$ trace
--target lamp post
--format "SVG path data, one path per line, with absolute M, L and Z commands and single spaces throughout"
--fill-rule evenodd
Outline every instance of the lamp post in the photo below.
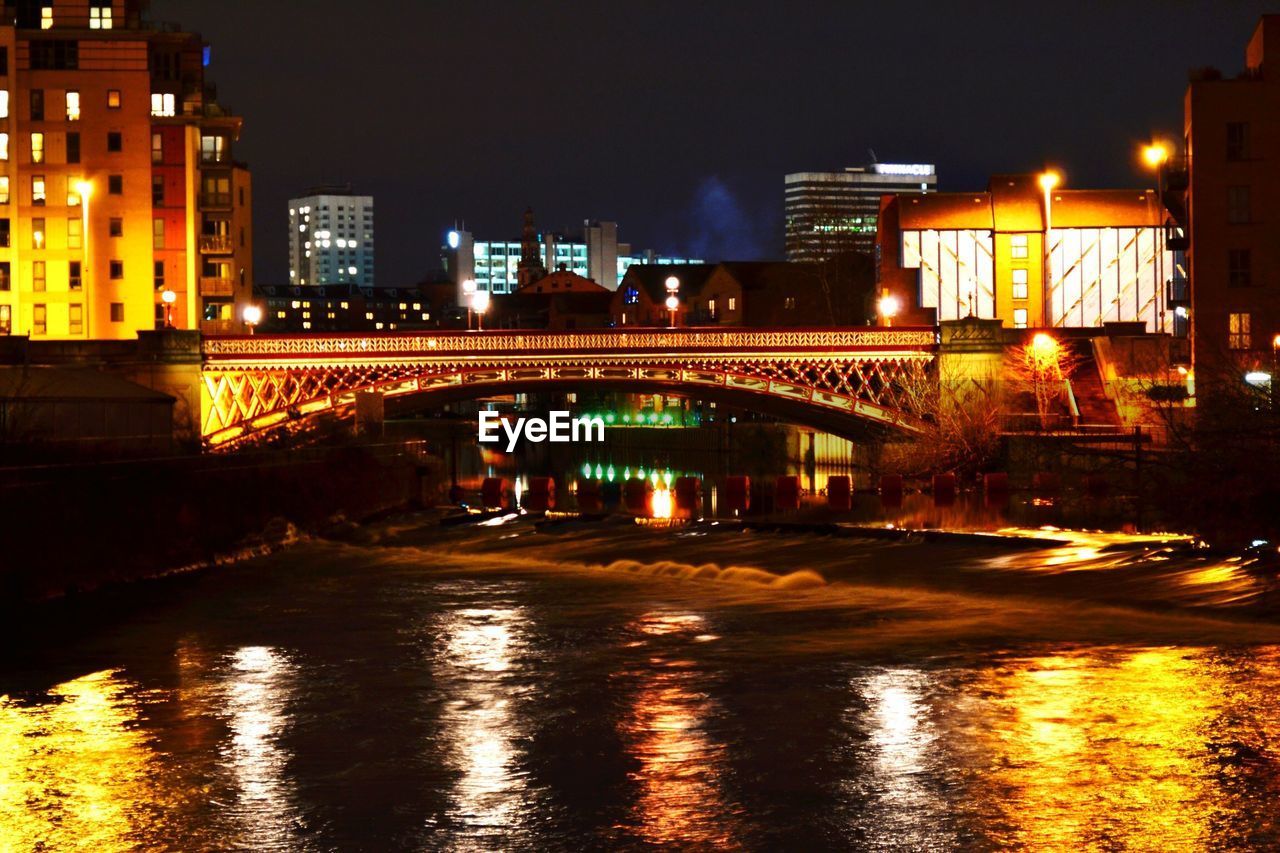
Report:
M 467 330 L 471 330 L 473 311 L 473 302 L 477 287 L 475 279 L 467 279 L 462 282 L 462 287 L 464 299 L 467 303 Z
M 477 290 L 472 294 L 471 304 L 476 316 L 477 327 L 477 331 L 483 331 L 483 316 L 489 305 L 490 299 L 490 295 L 488 291 Z
M 1155 171 L 1157 182 L 1158 221 L 1155 240 L 1156 266 L 1156 273 L 1158 285 L 1158 298 L 1160 307 L 1160 331 L 1164 332 L 1164 308 L 1168 296 L 1163 265 L 1166 210 L 1163 200 L 1163 168 L 1168 158 L 1168 150 L 1162 143 L 1154 142 L 1142 148 L 1142 157 L 1146 165 Z
M 670 316 L 670 327 L 675 329 L 677 320 L 677 313 L 679 306 L 679 297 L 672 292 L 665 300 L 665 304 Z
M 886 327 L 891 327 L 893 319 L 899 311 L 901 306 L 897 297 L 887 293 L 877 301 L 877 312 L 880 318 L 882 325 Z
M 81 199 L 82 215 L 82 257 L 81 286 L 83 290 L 86 309 L 93 304 L 89 287 L 90 279 L 91 261 L 89 251 L 90 247 L 89 208 L 90 199 L 93 189 L 93 183 L 83 180 L 75 183 L 75 189 Z M 90 326 L 93 314 L 91 310 L 84 310 L 84 325 L 86 338 L 92 338 Z
M 1042 312 L 1040 325 L 1050 325 L 1049 319 L 1051 315 L 1049 308 L 1052 285 L 1050 233 L 1052 228 L 1052 192 L 1061 182 L 1060 174 L 1050 170 L 1042 173 L 1038 178 L 1038 182 L 1044 194 L 1044 228 L 1041 285 L 1042 289 L 1041 308 Z
M 173 290 L 167 288 L 162 291 L 161 298 L 164 304 L 165 316 L 165 329 L 173 329 L 172 314 L 173 306 L 176 301 L 177 295 Z
M 254 334 L 255 327 L 262 320 L 262 311 L 260 307 L 253 304 L 248 304 L 243 310 L 242 316 L 244 321 L 248 328 L 250 335 Z

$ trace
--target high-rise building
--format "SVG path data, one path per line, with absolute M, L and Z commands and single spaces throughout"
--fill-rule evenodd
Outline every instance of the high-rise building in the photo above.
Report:
M 923 193 L 936 190 L 936 170 L 932 164 L 899 164 L 877 163 L 867 166 L 848 167 L 841 172 L 804 172 L 785 175 L 785 238 L 787 259 L 791 261 L 819 260 L 835 253 L 847 251 L 873 252 L 881 197 L 886 194 Z
M 1153 190 L 1101 190 L 1043 189 L 1038 175 L 993 175 L 986 192 L 910 194 L 885 197 L 877 236 L 880 295 L 896 298 L 903 323 L 928 323 L 972 317 L 998 319 L 1013 327 L 1100 327 L 1109 322 L 1141 323 L 1148 332 L 1171 332 L 1179 328 L 1160 282 L 1175 274 L 1176 258 L 1164 243 L 1163 207 Z
M 243 329 L 238 308 L 249 301 L 252 285 L 249 171 L 231 157 L 242 121 L 218 105 L 204 79 L 211 51 L 196 34 L 150 27 L 142 18 L 143 0 L 47 0 L 0 5 L 0 333 L 47 339 L 131 338 L 140 330 L 162 325 L 218 331 Z
M 374 286 L 374 233 L 373 200 L 371 196 L 354 194 L 347 188 L 317 188 L 304 197 L 289 200 L 289 242 L 290 284 L 302 286 L 348 284 L 366 287 Z
M 520 285 L 520 266 L 532 269 L 537 261 L 545 274 L 563 269 L 596 282 L 611 290 L 616 289 L 630 266 L 637 263 L 664 264 L 701 263 L 700 260 L 662 256 L 652 251 L 633 252 L 630 244 L 618 242 L 616 222 L 585 220 L 581 235 L 568 236 L 554 232 L 538 232 L 534 229 L 530 211 L 526 213 L 522 240 L 477 241 L 472 233 L 462 228 L 448 231 L 441 255 L 444 267 L 461 292 L 462 281 L 474 280 L 478 289 L 497 294 L 512 294 Z M 531 241 L 537 257 L 526 260 Z
M 1280 199 L 1280 170 L 1275 166 L 1280 147 L 1280 14 L 1262 17 L 1246 47 L 1244 73 L 1225 77 L 1215 69 L 1194 70 L 1185 97 L 1185 164 L 1174 158 L 1167 176 L 1171 206 L 1179 216 L 1189 236 L 1190 312 L 1192 323 L 1192 358 L 1200 385 L 1207 387 L 1211 374 L 1227 368 L 1240 374 L 1275 372 L 1280 352 Z

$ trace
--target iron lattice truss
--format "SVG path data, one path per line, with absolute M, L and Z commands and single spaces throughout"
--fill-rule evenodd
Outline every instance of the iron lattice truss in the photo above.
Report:
M 345 411 L 354 404 L 356 392 L 373 391 L 392 396 L 474 388 L 477 397 L 504 387 L 602 382 L 665 385 L 696 395 L 699 388 L 754 393 L 912 429 L 923 413 L 919 406 L 935 339 L 931 329 L 802 332 L 594 333 L 503 333 L 481 336 L 442 335 L 224 338 L 206 340 L 202 388 L 202 432 L 209 445 L 226 445 L 273 428 L 297 426 L 320 414 Z

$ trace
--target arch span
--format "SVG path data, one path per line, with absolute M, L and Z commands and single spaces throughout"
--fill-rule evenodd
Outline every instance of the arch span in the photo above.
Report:
M 360 391 L 380 392 L 390 399 L 415 396 L 427 404 L 525 391 L 581 389 L 585 386 L 634 391 L 662 391 L 752 406 L 798 422 L 841 433 L 855 433 L 865 424 L 913 431 L 919 423 L 919 389 L 937 347 L 934 329 L 667 330 L 617 330 L 582 332 L 513 332 L 300 336 L 246 336 L 206 339 L 202 372 L 202 432 L 209 447 L 226 447 L 271 430 L 297 429 L 311 419 L 347 411 Z

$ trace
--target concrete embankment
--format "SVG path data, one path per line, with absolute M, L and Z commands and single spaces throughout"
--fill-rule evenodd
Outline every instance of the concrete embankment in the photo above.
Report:
M 0 558 L 0 606 L 7 609 L 101 587 L 215 564 L 239 552 L 270 546 L 287 535 L 291 524 L 304 531 L 321 529 L 337 514 L 355 520 L 417 502 L 432 474 L 424 444 L 413 442 L 106 463 L 0 470 L 0 513 L 6 540 Z

